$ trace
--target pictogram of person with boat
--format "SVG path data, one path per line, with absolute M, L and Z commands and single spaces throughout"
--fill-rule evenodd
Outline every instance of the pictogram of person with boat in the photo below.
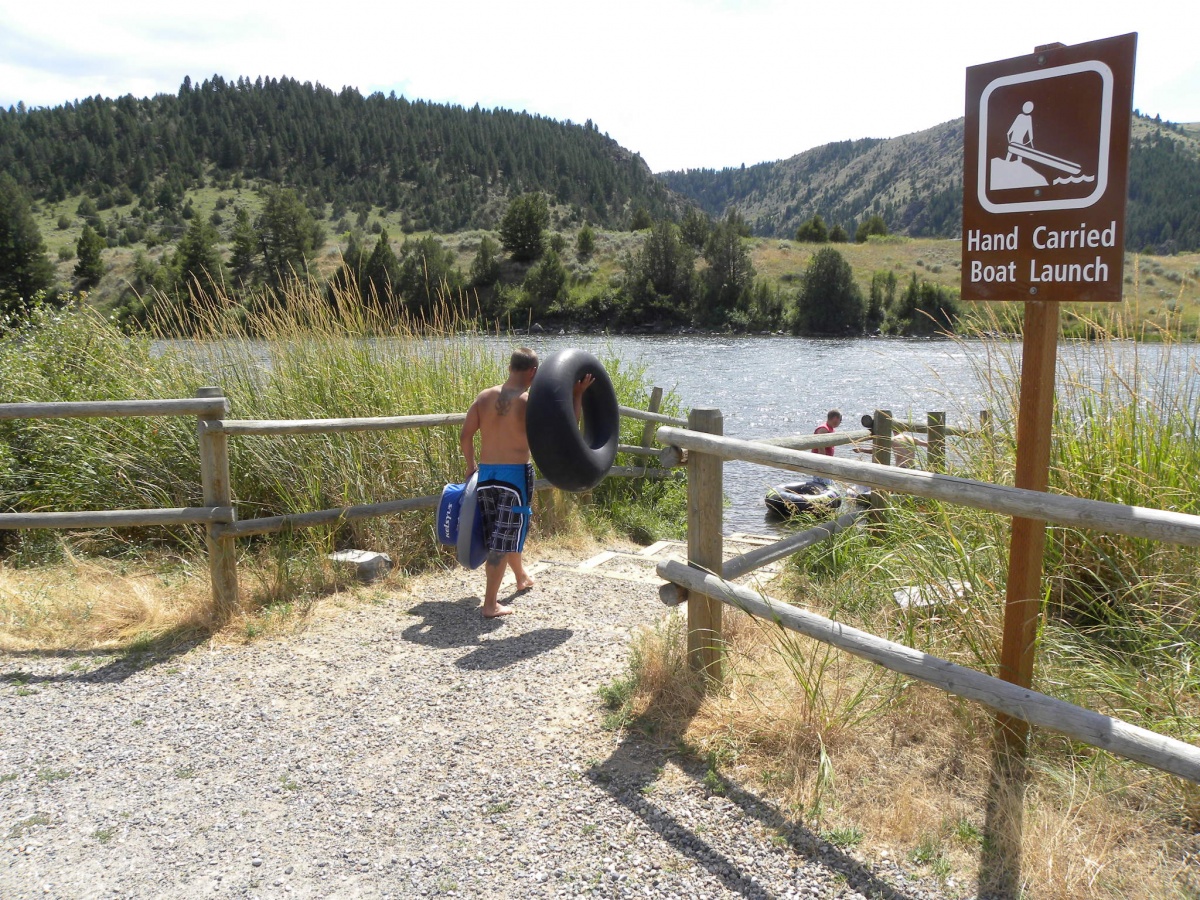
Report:
M 1026 100 L 1006 133 L 1007 141 L 1006 156 L 1002 159 L 998 157 L 991 158 L 989 185 L 990 190 L 1001 190 L 1047 186 L 1051 182 L 1034 166 L 1041 166 L 1064 174 L 1054 178 L 1054 184 L 1068 184 L 1094 181 L 1094 175 L 1082 175 L 1082 165 L 1035 148 L 1033 114 L 1036 105 L 1030 100 Z

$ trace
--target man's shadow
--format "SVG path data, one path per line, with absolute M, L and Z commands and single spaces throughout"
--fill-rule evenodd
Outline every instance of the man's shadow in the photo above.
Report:
M 491 639 L 487 637 L 504 626 L 507 617 L 489 619 L 481 616 L 479 596 L 472 595 L 452 601 L 424 601 L 411 608 L 409 614 L 423 618 L 404 630 L 401 637 L 408 641 L 440 649 L 463 647 L 475 648 L 454 662 L 459 668 L 477 671 L 491 671 L 505 668 L 537 655 L 557 648 L 573 635 L 573 630 L 561 628 L 542 628 L 505 638 Z

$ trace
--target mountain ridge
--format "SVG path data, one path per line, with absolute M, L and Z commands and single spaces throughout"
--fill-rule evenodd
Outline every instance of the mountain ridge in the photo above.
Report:
M 785 159 L 740 168 L 683 170 L 656 174 L 671 189 L 696 203 L 711 216 L 722 216 L 732 209 L 740 213 L 756 235 L 791 238 L 802 223 L 819 214 L 828 225 L 841 224 L 852 235 L 856 224 L 875 214 L 882 216 L 890 230 L 912 237 L 959 237 L 961 233 L 963 122 L 962 117 L 916 132 L 887 139 L 870 138 L 826 144 Z M 1149 247 L 1166 253 L 1200 247 L 1200 143 L 1200 124 L 1175 124 L 1135 113 L 1131 140 L 1127 245 L 1133 248 Z

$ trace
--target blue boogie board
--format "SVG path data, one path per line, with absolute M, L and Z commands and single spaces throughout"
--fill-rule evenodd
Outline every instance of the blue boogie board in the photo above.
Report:
M 476 504 L 477 472 L 465 484 L 449 484 L 444 488 L 437 510 L 436 529 L 439 541 L 443 544 L 456 546 L 457 561 L 466 568 L 474 569 L 483 564 L 487 555 L 483 532 L 482 518 Z

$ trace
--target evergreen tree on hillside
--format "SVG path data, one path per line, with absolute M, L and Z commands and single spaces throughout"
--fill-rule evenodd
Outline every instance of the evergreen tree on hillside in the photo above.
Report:
M 395 292 L 402 298 L 405 310 L 418 318 L 427 318 L 436 313 L 442 302 L 453 302 L 464 286 L 464 279 L 456 265 L 454 253 L 441 245 L 435 237 L 427 236 L 419 240 L 408 240 L 402 249 L 400 263 L 395 282 Z
M 225 266 L 217 245 L 219 238 L 215 228 L 201 217 L 196 216 L 191 221 L 187 231 L 180 240 L 172 261 L 173 271 L 182 295 L 196 294 L 211 299 L 218 297 L 223 291 L 226 283 Z
M 499 231 L 502 246 L 515 261 L 527 262 L 538 258 L 543 252 L 544 233 L 550 223 L 549 209 L 545 196 L 540 193 L 528 193 L 515 198 L 511 201 L 500 224 Z
M 796 242 L 824 243 L 829 241 L 828 229 L 822 217 L 818 214 L 802 224 L 797 230 L 795 237 Z
M 89 225 L 85 225 L 76 244 L 76 254 L 77 260 L 73 273 L 81 290 L 91 289 L 99 283 L 105 272 L 101 253 L 107 246 L 106 241 Z
M 682 238 L 697 251 L 702 250 L 707 241 L 713 225 L 712 220 L 699 209 L 689 206 L 684 215 L 680 227 Z
M 549 313 L 555 305 L 566 302 L 568 295 L 568 274 L 558 254 L 550 248 L 529 271 L 522 285 L 529 299 L 531 311 L 535 315 Z
M 802 286 L 798 296 L 792 324 L 792 332 L 800 334 L 833 335 L 860 334 L 863 328 L 865 311 L 861 291 L 854 280 L 852 267 L 837 250 L 827 247 L 817 252 L 810 261 L 803 276 Z
M 704 255 L 709 267 L 704 273 L 705 287 L 697 316 L 701 323 L 712 325 L 722 324 L 730 312 L 746 302 L 754 283 L 755 272 L 748 249 L 744 243 L 745 222 L 739 214 L 732 212 L 713 229 L 705 246 Z
M 304 276 L 307 272 L 308 264 L 324 241 L 324 233 L 296 192 L 289 189 L 267 190 L 262 211 L 257 221 L 257 232 L 260 252 L 263 256 L 266 282 L 273 287 L 279 287 L 292 277 Z
M 586 260 L 590 258 L 594 252 L 596 244 L 594 231 L 586 222 L 578 232 L 576 240 L 576 254 L 578 259 L 582 260 Z
M 877 214 L 873 214 L 858 226 L 855 233 L 855 241 L 858 243 L 865 243 L 871 235 L 886 236 L 889 232 L 887 225 L 881 216 Z
M 489 288 L 499 280 L 500 275 L 499 244 L 488 236 L 484 236 L 473 260 L 470 270 L 470 284 L 477 288 Z
M 250 279 L 255 267 L 255 261 L 259 248 L 258 235 L 245 208 L 239 205 L 235 212 L 235 221 L 230 237 L 231 250 L 230 269 L 237 280 L 244 283 Z
M 375 247 L 363 266 L 359 283 L 364 295 L 372 298 L 377 302 L 390 300 L 401 277 L 400 262 L 392 248 L 385 228 L 380 233 Z
M 631 301 L 631 318 L 639 324 L 655 321 L 678 322 L 687 321 L 696 297 L 695 252 L 682 238 L 679 228 L 669 221 L 663 220 L 654 224 L 638 252 L 626 258 L 625 265 L 626 292 Z
M 28 197 L 12 177 L 7 172 L 0 172 L 0 316 L 16 311 L 40 292 L 50 290 L 54 282 L 54 267 L 48 256 L 40 231 L 30 209 Z
M 914 271 L 908 286 L 888 314 L 885 330 L 892 334 L 915 335 L 928 335 L 940 333 L 952 333 L 955 329 L 958 316 L 957 300 L 953 292 L 943 286 L 919 279 Z

